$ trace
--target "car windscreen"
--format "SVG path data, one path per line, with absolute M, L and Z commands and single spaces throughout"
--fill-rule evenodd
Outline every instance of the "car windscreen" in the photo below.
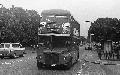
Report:
M 4 48 L 4 44 L 0 44 L 0 48 Z
M 5 48 L 9 48 L 10 46 L 10 44 L 5 44 Z
M 12 47 L 20 47 L 20 44 L 12 44 Z

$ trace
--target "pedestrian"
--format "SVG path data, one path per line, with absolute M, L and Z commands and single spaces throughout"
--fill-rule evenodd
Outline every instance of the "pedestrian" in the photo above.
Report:
M 102 51 L 101 51 L 101 58 L 102 60 L 104 56 L 104 52 Z
M 119 53 L 120 47 L 119 44 L 116 50 L 115 49 L 117 60 L 119 60 Z
M 117 60 L 119 60 L 119 53 L 116 54 Z
M 111 54 L 112 52 L 112 60 L 114 60 L 114 52 L 112 50 Z
M 109 54 L 110 55 L 110 59 L 112 59 L 112 51 L 110 51 Z
M 113 60 L 115 60 L 115 52 L 113 52 Z
M 101 52 L 99 50 L 98 54 L 100 61 L 101 59 Z
M 104 59 L 106 59 L 106 54 L 104 50 L 103 55 L 104 55 Z
M 107 60 L 108 58 L 108 52 L 106 50 L 105 54 Z
M 108 53 L 108 58 L 110 61 L 110 50 Z
M 35 52 L 36 45 L 33 45 L 34 50 Z

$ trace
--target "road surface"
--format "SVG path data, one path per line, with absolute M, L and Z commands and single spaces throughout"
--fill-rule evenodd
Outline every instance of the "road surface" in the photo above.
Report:
M 101 65 L 88 62 L 85 62 L 84 58 L 85 59 L 91 61 L 97 60 L 93 58 L 96 58 L 96 56 L 94 56 L 91 52 L 87 51 L 84 50 L 84 46 L 82 47 L 80 47 L 80 57 L 79 62 L 77 62 L 74 66 L 69 69 L 71 70 L 61 70 L 56 68 L 52 68 L 39 70 L 38 69 L 36 65 L 36 53 L 29 52 L 22 57 L 14 59 L 4 58 L 6 59 L 0 59 L 0 75 L 109 75 L 107 74 L 108 70 L 107 67 L 103 65 L 101 67 Z

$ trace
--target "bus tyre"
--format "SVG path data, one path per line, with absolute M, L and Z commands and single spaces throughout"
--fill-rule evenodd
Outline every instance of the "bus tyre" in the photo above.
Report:
M 64 69 L 70 69 L 72 66 L 72 57 L 70 60 L 65 67 L 67 67 Z
M 37 61 L 37 64 L 38 70 L 42 69 L 43 64 L 42 63 Z

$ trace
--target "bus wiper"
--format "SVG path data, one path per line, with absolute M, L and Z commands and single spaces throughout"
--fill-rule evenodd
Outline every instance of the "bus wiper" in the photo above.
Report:
M 49 24 L 55 24 L 57 22 L 48 22 L 50 23 L 46 23 Z

